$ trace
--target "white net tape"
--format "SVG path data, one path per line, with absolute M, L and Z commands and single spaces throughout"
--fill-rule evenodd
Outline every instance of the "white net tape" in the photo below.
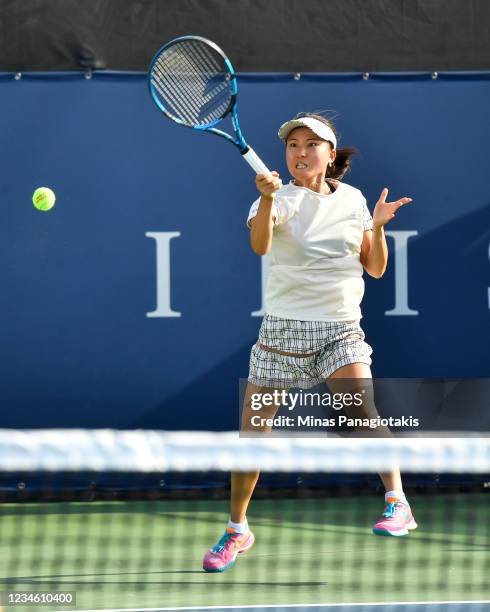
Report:
M 240 438 L 237 432 L 214 433 L 204 432 L 167 432 L 148 430 L 123 431 L 106 429 L 102 430 L 18 430 L 0 429 L 0 471 L 125 471 L 144 472 L 177 471 L 243 470 L 315 472 L 379 472 L 398 465 L 402 471 L 434 473 L 490 473 L 490 438 L 417 438 L 379 439 L 300 438 Z

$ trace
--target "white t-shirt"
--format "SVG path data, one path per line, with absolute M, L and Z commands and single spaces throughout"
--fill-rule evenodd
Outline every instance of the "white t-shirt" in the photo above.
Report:
M 276 192 L 273 214 L 275 219 L 265 300 L 266 313 L 277 317 L 308 321 L 353 321 L 362 318 L 360 304 L 364 293 L 363 268 L 359 258 L 364 231 L 372 228 L 372 219 L 361 191 L 345 183 L 335 181 L 336 190 L 328 195 L 323 195 L 306 188 L 289 183 Z M 250 228 L 250 221 L 257 213 L 260 197 L 251 206 L 246 225 Z

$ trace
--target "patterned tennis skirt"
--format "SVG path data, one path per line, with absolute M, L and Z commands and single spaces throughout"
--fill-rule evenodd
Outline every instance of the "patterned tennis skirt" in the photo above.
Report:
M 334 372 L 341 367 L 353 363 L 363 363 L 371 365 L 372 347 L 364 341 L 365 336 L 359 321 L 339 322 L 305 321 L 281 318 L 266 314 L 260 328 L 258 341 L 251 349 L 248 381 L 259 386 L 287 389 L 292 387 L 309 388 L 324 382 Z M 278 350 L 290 353 L 315 353 L 307 356 L 294 356 L 284 355 L 261 348 L 259 344 Z

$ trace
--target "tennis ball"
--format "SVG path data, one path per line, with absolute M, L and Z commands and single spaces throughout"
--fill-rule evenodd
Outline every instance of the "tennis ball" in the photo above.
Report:
M 32 199 L 33 203 L 35 207 L 39 210 L 44 211 L 48 211 L 54 206 L 56 199 L 55 193 L 49 188 L 45 187 L 40 187 L 35 190 Z

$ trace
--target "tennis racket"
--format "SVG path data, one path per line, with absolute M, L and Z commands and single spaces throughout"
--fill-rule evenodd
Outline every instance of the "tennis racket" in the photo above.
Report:
M 212 41 L 196 36 L 184 36 L 172 40 L 159 49 L 151 61 L 148 73 L 148 83 L 152 99 L 160 110 L 168 117 L 179 124 L 201 131 L 213 133 L 225 139 L 237 147 L 244 159 L 256 173 L 269 173 L 268 168 L 246 142 L 240 129 L 237 110 L 237 81 L 232 65 L 222 50 Z M 214 127 L 218 124 L 230 113 L 235 136 Z

